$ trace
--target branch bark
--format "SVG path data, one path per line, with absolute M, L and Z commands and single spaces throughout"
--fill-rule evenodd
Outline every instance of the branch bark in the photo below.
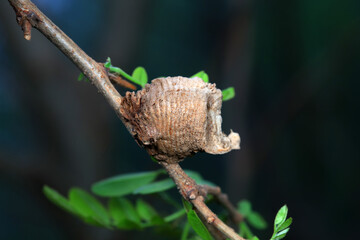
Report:
M 61 30 L 49 19 L 29 0 L 9 0 L 9 2 L 14 9 L 16 14 L 16 19 L 18 23 L 22 28 L 24 32 L 24 37 L 27 41 L 31 39 L 31 26 L 37 29 L 71 60 L 97 88 L 106 99 L 111 106 L 118 112 L 121 101 L 121 96 L 110 82 L 106 72 L 102 64 L 97 62 L 90 57 Z
M 197 212 L 201 214 L 201 217 L 205 220 L 206 224 L 204 225 L 209 225 L 209 224 L 221 232 L 224 236 L 233 240 L 244 240 L 244 238 L 240 237 L 236 232 L 217 217 L 215 213 L 212 212 L 204 202 L 204 191 L 201 186 L 197 185 L 196 182 L 185 173 L 178 163 L 174 163 L 170 164 L 165 162 L 159 162 L 165 169 L 176 184 L 180 193 L 184 199 L 192 203 Z
M 110 105 L 115 111 L 127 128 L 129 129 L 129 125 L 124 120 L 120 113 L 122 97 L 111 83 L 107 72 L 101 63 L 97 62 L 90 57 L 50 20 L 29 0 L 8 0 L 11 5 L 14 9 L 16 14 L 16 20 L 23 30 L 25 39 L 30 41 L 32 27 L 36 28 L 72 61 L 97 88 L 106 99 Z M 217 239 L 229 238 L 233 240 L 244 240 L 235 231 L 220 220 L 207 206 L 204 202 L 203 190 L 197 185 L 195 181 L 188 176 L 177 163 L 171 164 L 164 162 L 158 162 L 165 168 L 169 175 L 175 182 L 183 198 L 192 203 L 197 213 L 201 215 L 200 217 L 213 235 Z M 210 188 L 204 188 L 208 192 L 214 190 Z M 221 234 L 225 237 L 221 238 Z

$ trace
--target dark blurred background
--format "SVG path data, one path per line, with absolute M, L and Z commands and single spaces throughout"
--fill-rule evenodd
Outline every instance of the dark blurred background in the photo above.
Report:
M 358 239 L 360 191 L 359 171 L 360 167 L 359 115 L 360 91 L 360 0 L 337 1 L 333 0 L 257 1 L 235 0 L 219 1 L 117 0 L 34 0 L 38 7 L 94 59 L 102 62 L 110 55 L 114 64 L 131 73 L 135 67 L 141 65 L 147 69 L 150 79 L 160 76 L 190 76 L 203 69 L 220 89 L 235 86 L 237 98 L 223 104 L 223 130 L 227 133 L 232 129 L 242 136 L 241 150 L 218 156 L 199 154 L 183 162 L 182 167 L 198 171 L 207 179 L 220 185 L 234 203 L 245 198 L 271 223 L 278 209 L 286 202 L 295 221 L 287 239 Z M 42 185 L 47 184 L 65 194 L 71 186 L 78 186 L 89 190 L 92 183 L 117 174 L 155 169 L 159 167 L 150 160 L 144 150 L 140 150 L 107 102 L 90 83 L 76 81 L 79 70 L 39 32 L 34 29 L 30 43 L 24 40 L 13 11 L 7 1 L 0 2 L 0 239 L 82 239 L 93 240 L 137 238 L 137 233 L 104 230 L 87 226 L 50 203 L 42 194 Z M 271 229 L 258 235 L 270 237 Z

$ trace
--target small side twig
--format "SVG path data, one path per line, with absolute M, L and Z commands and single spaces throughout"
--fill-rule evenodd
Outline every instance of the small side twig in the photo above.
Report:
M 115 74 L 111 73 L 108 72 L 108 76 L 111 81 L 119 85 L 119 86 L 133 90 L 136 90 L 136 86 L 125 80 L 121 77 Z
M 210 194 L 214 196 L 218 202 L 226 208 L 229 213 L 231 221 L 236 225 L 237 225 L 244 220 L 244 218 L 237 210 L 233 204 L 229 201 L 228 196 L 228 195 L 222 192 L 220 187 L 215 187 L 207 185 L 202 185 L 201 188 L 205 195 Z

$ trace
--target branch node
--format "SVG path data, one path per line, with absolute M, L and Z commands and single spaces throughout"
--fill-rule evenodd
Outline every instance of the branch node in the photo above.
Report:
M 215 217 L 211 216 L 212 217 L 208 217 L 207 220 L 208 223 L 211 224 L 215 221 Z
M 25 39 L 29 41 L 31 40 L 31 32 L 32 26 L 30 22 L 26 19 L 24 19 L 21 25 L 22 31 L 23 29 L 24 37 Z
M 188 193 L 188 198 L 189 200 L 193 200 L 196 199 L 197 195 L 193 192 L 195 191 L 193 189 L 189 195 Z
M 32 27 L 36 25 L 40 20 L 40 18 L 32 11 L 24 7 L 21 7 L 13 5 L 11 1 L 11 4 L 13 7 L 15 11 L 16 15 L 16 19 L 17 23 L 21 26 L 24 36 L 25 39 L 29 41 L 30 39 L 31 41 L 31 33 Z

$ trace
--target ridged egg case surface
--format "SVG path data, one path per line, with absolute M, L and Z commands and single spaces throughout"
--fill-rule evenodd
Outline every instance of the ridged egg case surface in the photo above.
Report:
M 155 79 L 143 89 L 136 92 L 127 92 L 123 99 L 121 113 L 125 120 L 129 123 L 132 134 L 139 144 L 147 149 L 148 153 L 161 161 L 176 162 L 199 151 L 205 151 L 214 154 L 220 154 L 238 148 L 240 140 L 238 134 L 232 133 L 227 137 L 221 132 L 221 113 L 222 95 L 220 90 L 216 88 L 215 84 L 204 83 L 200 78 L 168 77 Z

